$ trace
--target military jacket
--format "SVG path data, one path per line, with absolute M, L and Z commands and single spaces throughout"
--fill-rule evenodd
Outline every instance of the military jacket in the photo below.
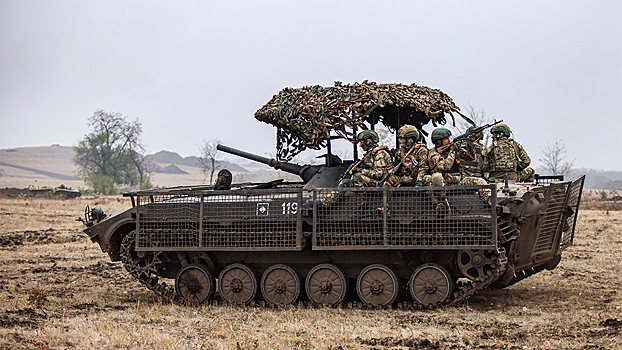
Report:
M 393 162 L 392 157 L 389 150 L 386 146 L 378 146 L 373 149 L 369 151 L 365 154 L 363 158 L 362 165 L 361 174 L 375 180 L 381 180 L 387 173 Z
M 408 152 L 411 149 L 406 147 L 398 149 L 396 156 L 395 163 L 398 164 L 404 159 L 404 160 L 400 169 L 401 183 L 405 185 L 412 185 L 419 181 L 423 181 L 423 178 L 427 173 L 429 167 L 428 162 L 429 153 L 427 148 L 424 144 L 418 143 L 414 145 L 415 149 L 405 160 L 404 157 Z
M 457 156 L 460 162 L 460 170 L 462 177 L 483 177 L 484 158 L 486 153 L 485 147 L 479 142 L 472 142 L 475 144 L 475 148 L 471 148 L 466 141 L 461 141 L 457 144 L 460 147 Z
M 486 153 L 484 171 L 489 172 L 516 172 L 527 168 L 530 164 L 531 160 L 524 148 L 517 142 L 510 138 L 504 138 L 499 140 L 495 140 Z
M 438 152 L 435 146 L 429 153 L 429 167 L 428 174 L 441 173 L 459 173 L 458 164 L 456 158 L 456 152 L 452 150 L 446 150 L 445 152 L 441 153 Z

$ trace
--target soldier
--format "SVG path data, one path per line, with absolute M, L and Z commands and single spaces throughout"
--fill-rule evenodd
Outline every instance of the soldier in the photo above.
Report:
M 493 142 L 486 153 L 484 167 L 485 177 L 491 182 L 500 182 L 504 181 L 504 176 L 507 172 L 509 180 L 514 180 L 518 182 L 531 182 L 534 180 L 535 170 L 529 166 L 531 161 L 529 156 L 521 145 L 510 137 L 510 128 L 504 124 L 496 124 L 491 130 L 493 137 Z
M 375 187 L 380 180 L 386 175 L 392 163 L 392 157 L 387 147 L 378 145 L 379 138 L 376 132 L 372 130 L 366 130 L 356 135 L 362 149 L 366 152 L 357 168 L 352 170 L 356 172 L 349 178 L 345 178 L 339 183 L 338 187 Z M 335 192 L 330 194 L 321 201 L 325 206 L 329 206 L 335 203 L 339 198 L 343 192 Z M 361 197 L 356 197 L 361 205 L 363 201 Z
M 232 174 L 229 170 L 225 169 L 223 169 L 219 171 L 217 175 L 217 179 L 214 186 L 214 190 L 231 190 Z
M 451 132 L 447 129 L 442 127 L 434 130 L 431 135 L 432 141 L 435 146 L 429 153 L 429 166 L 428 175 L 425 179 L 426 185 L 441 186 L 456 184 L 460 183 L 459 162 L 456 158 L 456 150 L 458 146 L 450 146 L 451 140 L 450 141 Z
M 396 153 L 395 161 L 395 165 L 402 163 L 399 170 L 398 175 L 391 176 L 384 185 L 396 187 L 401 186 L 423 186 L 423 182 L 428 170 L 428 150 L 425 144 L 418 142 L 423 140 L 418 130 L 413 125 L 404 125 L 398 131 L 398 136 L 399 148 Z
M 483 178 L 483 171 L 484 159 L 486 151 L 485 147 L 481 143 L 483 136 L 483 132 L 478 132 L 478 133 L 469 135 L 468 138 L 475 146 L 474 148 L 470 147 L 466 141 L 462 141 L 458 142 L 459 149 L 458 152 L 458 158 L 460 162 L 460 171 L 462 178 L 469 177 L 474 177 Z M 475 126 L 471 126 L 466 130 L 469 131 L 475 128 Z

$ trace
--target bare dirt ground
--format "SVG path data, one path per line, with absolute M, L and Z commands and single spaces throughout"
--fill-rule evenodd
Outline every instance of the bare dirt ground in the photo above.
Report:
M 0 198 L 0 349 L 362 349 L 511 349 L 622 349 L 622 294 L 621 290 L 622 211 L 580 210 L 574 246 L 566 251 L 560 264 L 554 271 L 544 271 L 505 289 L 481 292 L 459 307 L 432 311 L 309 309 L 271 309 L 204 306 L 199 308 L 183 307 L 162 303 L 138 283 L 129 279 L 120 263 L 111 263 L 108 257 L 80 231 L 81 225 L 75 221 L 87 205 L 102 207 L 106 212 L 129 207 L 129 201 L 120 197 L 90 198 L 67 200 L 20 198 Z

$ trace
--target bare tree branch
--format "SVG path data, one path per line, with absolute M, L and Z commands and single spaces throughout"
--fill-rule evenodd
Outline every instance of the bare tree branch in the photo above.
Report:
M 574 172 L 573 168 L 575 160 L 569 161 L 566 160 L 566 152 L 564 143 L 560 140 L 552 144 L 546 144 L 544 148 L 540 148 L 543 155 L 539 160 L 543 165 L 545 170 L 546 171 L 554 175 L 560 174 L 567 176 L 572 176 Z
M 220 159 L 221 155 L 216 148 L 220 141 L 219 139 L 212 139 L 208 141 L 204 140 L 200 147 L 200 151 L 199 164 L 202 169 L 204 176 L 204 182 L 209 174 L 210 179 L 209 183 L 213 185 L 213 177 L 214 173 L 217 169 L 216 161 Z

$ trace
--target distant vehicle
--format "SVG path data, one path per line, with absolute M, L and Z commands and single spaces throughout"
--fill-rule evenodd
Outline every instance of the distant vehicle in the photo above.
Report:
M 31 197 L 44 198 L 42 197 L 49 198 L 53 197 L 56 198 L 64 198 L 68 199 L 80 197 L 81 193 L 77 190 L 75 190 L 62 184 L 58 187 L 44 186 L 29 186 L 28 191 L 27 197 Z

